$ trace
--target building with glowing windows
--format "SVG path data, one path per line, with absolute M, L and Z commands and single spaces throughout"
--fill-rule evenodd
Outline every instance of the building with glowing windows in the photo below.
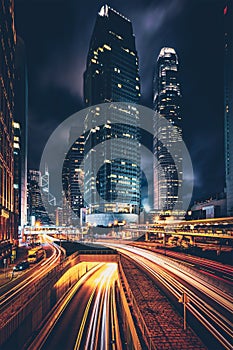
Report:
M 13 144 L 14 156 L 14 181 L 13 185 L 14 191 L 14 220 L 15 232 L 19 231 L 18 230 L 18 227 L 20 223 L 20 219 L 21 199 L 21 132 L 20 123 L 16 122 L 13 122 L 14 132 L 14 140 Z
M 181 97 L 181 92 L 178 74 L 179 67 L 178 56 L 173 48 L 165 47 L 161 49 L 157 60 L 153 85 L 153 103 L 156 114 L 154 125 L 154 152 L 155 156 L 154 167 L 154 208 L 158 213 L 168 215 L 176 208 L 177 212 L 171 215 L 183 216 L 182 205 L 182 174 L 182 136 L 180 111 Z M 163 124 L 164 117 L 169 123 Z M 173 155 L 168 149 L 173 149 Z
M 14 24 L 14 12 L 13 1 L 7 0 L 2 0 L 0 3 L 0 240 L 1 244 L 0 249 L 0 264 L 2 259 L 9 258 L 11 252 L 11 248 L 4 248 L 4 244 L 13 243 L 15 239 L 17 240 L 18 233 L 15 229 L 14 222 L 14 195 L 13 191 L 14 171 L 14 153 L 13 144 L 14 132 L 13 125 L 14 113 L 15 91 L 14 81 L 15 69 L 15 57 L 16 35 Z
M 51 222 L 49 217 L 45 209 L 42 199 L 41 193 L 42 177 L 41 172 L 37 170 L 33 170 L 29 169 L 28 174 L 28 178 L 27 182 L 28 192 L 27 204 L 28 214 L 28 223 L 33 226 L 35 223 L 37 221 L 43 224 L 50 224 Z
M 227 211 L 228 215 L 233 216 L 233 8 L 232 1 L 227 1 L 224 10 L 224 33 L 225 45 L 224 50 L 225 54 L 224 56 L 225 60 L 224 65 L 224 108 L 225 130 L 225 167 L 226 187 L 227 207 Z
M 73 144 L 70 149 L 66 156 L 63 167 L 63 190 L 64 188 L 66 198 L 72 211 L 72 222 L 74 223 L 80 216 L 80 211 L 84 206 L 83 190 L 84 182 L 84 153 L 85 135 L 81 135 Z M 75 127 L 72 127 L 70 131 L 70 139 L 75 139 L 75 136 L 79 134 Z
M 139 117 L 136 106 L 140 99 L 140 81 L 138 71 L 138 59 L 135 44 L 135 39 L 132 28 L 132 23 L 122 15 L 105 4 L 98 14 L 91 39 L 84 76 L 84 98 L 86 106 L 90 108 L 85 121 L 85 130 L 87 134 L 85 143 L 84 182 L 84 199 L 87 210 L 86 220 L 94 225 L 102 225 L 106 226 L 120 221 L 137 222 L 139 213 L 140 199 L 140 146 L 138 129 Z M 111 104 L 111 102 L 124 102 L 121 107 Z M 108 107 L 94 105 L 110 102 Z
M 15 62 L 15 69 L 16 67 L 15 76 L 15 116 L 16 120 L 20 123 L 20 160 L 19 169 L 20 167 L 19 186 L 20 190 L 19 195 L 19 225 L 22 230 L 27 223 L 27 165 L 28 143 L 28 91 L 27 76 L 26 53 L 25 46 L 23 40 L 17 35 L 16 49 Z

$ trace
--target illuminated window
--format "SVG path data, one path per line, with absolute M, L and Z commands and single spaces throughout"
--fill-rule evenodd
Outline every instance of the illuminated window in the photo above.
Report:
M 105 43 L 103 47 L 110 51 L 111 49 L 111 47 L 106 44 Z

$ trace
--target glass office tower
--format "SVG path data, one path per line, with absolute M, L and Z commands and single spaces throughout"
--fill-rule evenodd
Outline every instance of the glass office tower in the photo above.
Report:
M 126 18 L 105 4 L 101 9 L 97 17 L 90 44 L 84 76 L 84 96 L 86 107 L 90 106 L 85 122 L 85 130 L 87 134 L 85 143 L 84 182 L 84 199 L 87 210 L 87 221 L 94 225 L 110 225 L 118 221 L 137 222 L 138 218 L 140 202 L 140 146 L 138 129 L 139 119 L 139 114 L 136 107 L 140 99 L 140 83 L 138 71 L 138 60 L 133 31 L 131 22 Z M 111 102 L 124 102 L 117 105 Z M 98 105 L 103 103 L 110 103 L 107 105 Z
M 182 142 L 181 119 L 180 113 L 181 95 L 180 85 L 178 75 L 178 70 L 179 66 L 177 54 L 173 48 L 165 47 L 161 49 L 157 62 L 153 84 L 154 92 L 154 109 L 156 113 L 154 124 L 154 152 L 155 156 L 154 167 L 154 208 L 161 214 L 170 214 L 176 208 L 177 212 L 172 215 L 179 216 L 182 212 L 182 183 Z M 164 117 L 169 123 L 164 124 Z M 169 150 L 173 149 L 173 155 Z
M 233 37 L 233 10 L 232 1 L 227 1 L 224 10 L 224 33 L 225 43 L 224 50 L 225 54 L 224 56 L 225 60 L 224 65 L 224 106 L 225 128 L 225 163 L 226 185 L 227 209 L 227 213 L 229 216 L 233 216 L 233 43 L 232 45 Z
M 63 176 L 64 186 L 66 197 L 69 203 L 70 207 L 75 215 L 72 215 L 74 221 L 79 216 L 80 218 L 80 210 L 84 205 L 82 192 L 84 184 L 84 166 L 83 161 L 84 157 L 84 153 L 85 135 L 81 135 L 73 144 L 70 149 L 66 157 L 63 169 Z M 70 131 L 70 138 L 74 139 L 78 132 L 73 126 Z

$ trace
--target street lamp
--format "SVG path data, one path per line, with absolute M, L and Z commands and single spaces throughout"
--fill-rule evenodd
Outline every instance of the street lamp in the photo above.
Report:
M 183 303 L 183 327 L 185 331 L 187 327 L 187 316 L 186 312 L 187 304 L 190 303 L 190 299 L 185 292 L 182 292 L 182 294 L 180 298 L 178 300 L 179 303 Z
M 58 231 L 60 242 L 59 244 L 61 248 L 61 230 L 59 229 Z

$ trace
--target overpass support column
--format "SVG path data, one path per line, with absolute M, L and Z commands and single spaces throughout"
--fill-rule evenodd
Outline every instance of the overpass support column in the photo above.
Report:
M 190 244 L 193 246 L 195 246 L 195 237 L 193 236 L 188 237 L 190 238 Z

